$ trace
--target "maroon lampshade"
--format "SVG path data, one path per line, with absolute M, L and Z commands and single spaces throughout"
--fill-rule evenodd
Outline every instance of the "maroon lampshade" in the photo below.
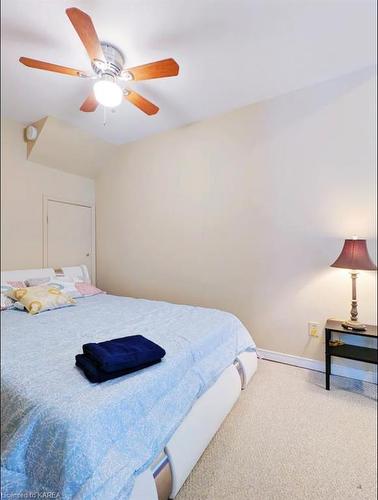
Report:
M 342 250 L 339 256 L 336 260 L 330 267 L 334 267 L 355 270 L 377 270 L 377 266 L 374 264 L 369 255 L 367 247 L 366 240 L 362 239 L 346 239 Z

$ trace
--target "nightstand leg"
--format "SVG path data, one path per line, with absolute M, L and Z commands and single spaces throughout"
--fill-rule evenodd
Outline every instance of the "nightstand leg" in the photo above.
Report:
M 331 357 L 330 355 L 326 355 L 326 390 L 330 390 L 330 382 L 331 364 Z
M 331 338 L 331 332 L 327 329 L 326 328 L 325 343 L 325 357 L 326 385 L 326 390 L 330 390 L 330 384 L 331 364 L 331 356 L 328 352 L 329 344 L 329 342 Z

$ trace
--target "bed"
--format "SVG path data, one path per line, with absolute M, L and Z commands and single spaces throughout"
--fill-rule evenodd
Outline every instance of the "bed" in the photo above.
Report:
M 37 494 L 50 498 L 165 500 L 175 497 L 188 475 L 257 368 L 255 344 L 242 323 L 233 315 L 219 310 L 101 294 L 92 297 L 78 298 L 75 306 L 44 312 L 33 316 L 18 310 L 2 311 L 2 492 L 3 496 Z M 164 347 L 167 353 L 162 362 L 144 370 L 100 384 L 90 384 L 74 365 L 75 356 L 84 344 L 133 334 L 141 334 Z M 20 280 L 32 277 L 54 276 L 54 269 L 2 272 L 2 280 Z M 65 275 L 76 275 L 79 268 L 63 268 Z M 84 280 L 90 280 L 85 266 L 79 266 Z

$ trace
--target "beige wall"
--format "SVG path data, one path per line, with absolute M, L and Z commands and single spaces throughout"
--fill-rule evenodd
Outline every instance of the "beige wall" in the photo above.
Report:
M 260 348 L 320 359 L 324 348 L 322 339 L 310 338 L 307 333 L 308 320 L 323 322 L 329 316 L 344 318 L 349 315 L 350 279 L 346 271 L 328 268 L 341 249 L 343 239 L 356 234 L 369 240 L 371 255 L 375 258 L 375 204 L 374 111 L 375 81 L 368 70 L 229 113 L 212 119 L 123 146 L 117 162 L 103 170 L 96 182 L 98 283 L 103 288 L 119 294 L 215 307 L 235 313 L 248 326 Z M 360 320 L 376 323 L 375 298 L 375 273 L 365 272 L 359 277 Z
M 95 193 L 93 180 L 42 166 L 27 160 L 26 155 L 26 145 L 23 140 L 23 125 L 9 120 L 3 120 L 2 125 L 1 192 L 1 262 L 2 270 L 6 270 L 43 267 L 42 206 L 43 194 L 50 195 L 69 200 L 93 202 Z
M 29 160 L 44 166 L 61 170 L 68 173 L 91 178 L 95 178 L 101 168 L 112 162 L 113 154 L 117 152 L 117 146 L 113 144 L 107 143 L 96 137 L 84 131 L 55 118 L 49 116 L 44 119 L 45 121 L 36 141 L 30 151 Z

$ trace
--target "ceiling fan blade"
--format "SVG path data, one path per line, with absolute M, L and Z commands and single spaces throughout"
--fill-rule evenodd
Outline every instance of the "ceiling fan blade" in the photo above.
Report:
M 148 115 L 152 115 L 156 114 L 159 110 L 159 108 L 151 102 L 146 99 L 136 92 L 134 91 L 129 91 L 129 92 L 126 96 L 125 94 L 125 99 L 126 99 Z
M 93 112 L 97 109 L 98 105 L 98 102 L 95 97 L 93 91 L 82 104 L 80 108 L 81 111 L 86 112 Z
M 97 59 L 105 61 L 105 59 L 101 45 L 92 21 L 89 15 L 77 8 L 66 8 L 66 13 L 86 49 L 91 60 Z
M 145 80 L 157 78 L 169 77 L 178 75 L 179 71 L 179 66 L 175 60 L 171 58 L 166 59 L 142 65 L 131 68 L 127 68 L 126 71 L 131 74 L 134 80 Z
M 25 57 L 20 57 L 18 61 L 28 67 L 60 73 L 73 76 L 84 77 L 88 77 L 89 75 L 83 71 L 68 67 L 58 65 L 46 62 Z

